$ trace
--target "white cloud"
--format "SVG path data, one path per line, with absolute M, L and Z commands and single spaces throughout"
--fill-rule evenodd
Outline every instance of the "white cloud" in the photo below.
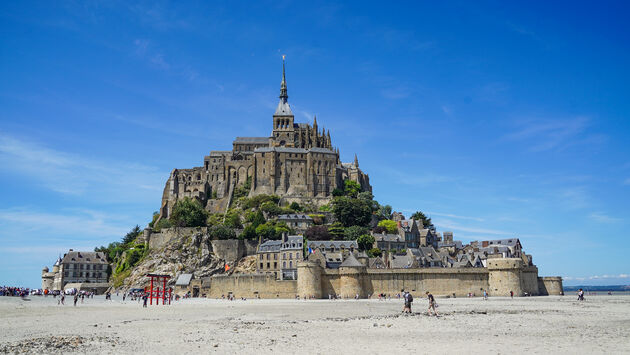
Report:
M 594 212 L 590 214 L 589 213 L 589 218 L 597 222 L 604 223 L 613 223 L 618 222 L 622 220 L 621 218 L 612 217 L 605 214 L 606 213 L 598 212 Z
M 22 175 L 34 180 L 46 188 L 63 194 L 76 195 L 88 195 L 105 199 L 114 198 L 118 201 L 124 200 L 155 199 L 154 195 L 160 191 L 168 174 L 153 167 L 127 162 L 92 159 L 79 155 L 51 149 L 29 141 L 14 138 L 0 133 L 0 171 Z
M 65 210 L 61 213 L 38 212 L 27 208 L 12 208 L 0 210 L 0 237 L 9 238 L 16 233 L 40 239 L 55 235 L 60 235 L 64 238 L 71 239 L 77 237 L 85 239 L 87 237 L 93 238 L 119 236 L 123 235 L 131 228 L 126 216 L 118 216 L 90 210 Z
M 630 275 L 629 274 L 625 274 L 621 273 L 623 274 L 614 275 L 610 275 L 606 274 L 602 275 L 597 275 L 582 277 L 577 277 L 567 276 L 563 277 L 563 280 L 568 281 L 577 281 L 596 280 L 617 279 L 630 279 Z
M 521 121 L 516 124 L 520 127 L 516 131 L 504 136 L 503 139 L 514 141 L 525 141 L 529 143 L 529 149 L 534 152 L 540 152 L 552 150 L 562 150 L 570 146 L 580 144 L 592 144 L 602 142 L 606 136 L 590 133 L 589 126 L 589 118 L 582 116 L 566 119 L 546 120 L 532 119 Z

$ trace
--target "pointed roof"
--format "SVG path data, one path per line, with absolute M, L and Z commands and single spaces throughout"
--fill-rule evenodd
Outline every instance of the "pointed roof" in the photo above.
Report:
M 355 153 L 354 161 L 354 165 L 357 167 L 359 166 L 357 154 Z
M 280 97 L 279 95 L 280 100 L 275 112 L 274 115 L 283 116 L 294 116 L 288 103 L 288 96 L 286 80 L 285 69 L 285 57 L 283 54 L 283 68 L 281 86 Z
M 363 264 L 362 264 L 354 257 L 352 253 L 349 253 L 347 258 L 341 263 L 340 267 L 363 267 Z

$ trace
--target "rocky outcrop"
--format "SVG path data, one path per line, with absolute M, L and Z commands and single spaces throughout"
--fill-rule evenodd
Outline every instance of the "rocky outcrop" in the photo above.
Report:
M 174 285 L 175 281 L 180 274 L 185 273 L 192 273 L 195 278 L 201 278 L 224 272 L 226 260 L 221 259 L 213 249 L 213 242 L 204 231 L 191 229 L 188 234 L 183 234 L 176 238 L 171 239 L 161 247 L 157 249 L 151 249 L 147 255 L 135 266 L 130 274 L 123 282 L 121 289 L 126 290 L 132 288 L 143 288 L 149 284 L 149 279 L 145 276 L 150 273 L 161 274 L 172 276 L 167 285 Z

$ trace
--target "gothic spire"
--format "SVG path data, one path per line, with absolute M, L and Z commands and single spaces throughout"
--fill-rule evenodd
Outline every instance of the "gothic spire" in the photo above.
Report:
M 285 69 L 285 55 L 282 56 L 283 62 L 283 67 L 282 76 L 281 89 L 279 98 L 286 102 L 288 99 L 287 86 L 286 82 Z
M 355 152 L 354 163 L 354 164 L 357 168 L 359 165 L 357 155 Z

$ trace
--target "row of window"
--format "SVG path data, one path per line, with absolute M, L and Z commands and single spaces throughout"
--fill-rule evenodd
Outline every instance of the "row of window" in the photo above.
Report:
M 293 258 L 293 253 L 289 252 L 286 252 L 282 254 L 282 259 L 286 260 L 288 254 L 288 259 L 292 260 Z M 270 256 L 272 253 L 268 253 L 264 254 L 260 254 L 260 260 L 264 260 L 264 255 L 266 255 L 266 260 L 270 260 Z M 273 253 L 273 259 L 273 260 L 277 260 L 278 255 L 277 253 Z M 295 258 L 298 259 L 299 259 L 300 252 L 295 252 Z
M 98 264 L 94 265 L 88 264 L 78 264 L 80 263 L 69 264 L 65 263 L 67 264 L 64 264 L 64 269 L 77 269 L 84 270 L 82 269 L 89 270 L 105 270 L 106 266 L 103 264 Z
M 69 272 L 64 272 L 64 277 L 74 277 L 84 277 L 101 278 L 105 278 L 106 274 L 105 273 L 95 272 L 77 272 L 75 271 L 71 273 Z
M 285 261 L 282 262 L 282 267 L 285 268 L 287 268 L 287 262 Z M 288 262 L 288 267 L 291 268 L 293 268 L 293 262 L 291 261 Z M 270 269 L 271 262 L 267 262 L 266 265 L 266 269 Z M 260 270 L 265 269 L 264 267 L 264 263 L 261 262 L 260 265 Z M 273 268 L 276 269 L 277 269 L 277 262 L 274 262 L 273 264 Z

